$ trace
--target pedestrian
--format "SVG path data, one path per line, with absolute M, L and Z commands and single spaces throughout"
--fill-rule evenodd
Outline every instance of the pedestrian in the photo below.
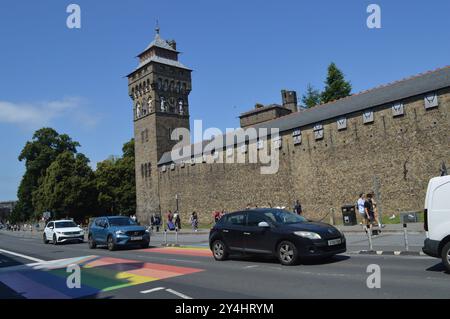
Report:
M 366 221 L 366 217 L 365 208 L 364 203 L 365 205 L 365 195 L 362 193 L 361 193 L 357 201 L 357 208 L 361 218 L 361 225 L 367 224 Z
M 379 228 L 383 228 L 386 226 L 382 224 L 379 218 L 377 203 L 375 198 L 375 194 L 372 190 L 371 195 L 372 193 L 372 203 L 374 212 L 374 216 L 375 220 L 378 225 Z
M 300 215 L 302 215 L 303 211 L 302 212 L 302 207 L 299 201 L 300 200 L 296 200 L 296 201 L 294 205 L 294 213 Z
M 198 231 L 198 217 L 196 212 L 194 211 L 191 216 L 190 219 L 190 220 L 192 227 L 193 231 L 196 232 Z
M 217 223 L 218 222 L 220 218 L 220 214 L 221 214 L 220 212 L 216 210 L 216 211 L 213 212 L 213 217 L 214 223 Z
M 169 211 L 167 217 L 167 226 L 169 230 L 175 230 L 175 226 L 173 222 L 174 216 L 170 210 Z
M 177 211 L 174 216 L 175 216 L 175 225 L 178 230 L 182 229 L 181 228 L 181 221 L 180 214 L 177 212 L 179 211 Z
M 369 228 L 371 232 L 372 227 L 372 223 L 373 223 L 375 219 L 374 214 L 372 199 L 372 194 L 368 193 L 370 194 L 367 194 L 366 199 L 364 205 L 366 217 L 366 230 L 365 228 L 366 232 L 368 227 Z
M 161 225 L 161 217 L 159 212 L 155 217 L 156 232 L 157 231 L 158 233 Z

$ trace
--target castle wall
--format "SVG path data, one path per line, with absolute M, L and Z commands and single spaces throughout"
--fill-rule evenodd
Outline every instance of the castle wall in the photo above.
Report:
M 302 144 L 294 147 L 292 131 L 282 133 L 282 148 L 280 152 L 280 167 L 278 173 L 273 175 L 260 175 L 260 164 L 212 164 L 202 163 L 183 167 L 176 165 L 174 169 L 167 167 L 165 173 L 158 167 L 157 175 L 161 208 L 163 213 L 176 208 L 175 194 L 179 194 L 179 208 L 183 219 L 187 221 L 191 212 L 195 210 L 203 222 L 210 221 L 212 210 L 221 210 L 232 211 L 245 208 L 249 203 L 258 207 L 267 206 L 269 202 L 274 206 L 293 206 L 294 199 L 300 199 L 307 217 L 322 218 L 332 209 L 339 213 L 341 205 L 355 202 L 359 193 L 376 190 L 375 179 L 379 185 L 381 207 L 385 215 L 407 210 L 422 210 L 427 186 L 429 179 L 439 175 L 439 168 L 442 161 L 450 165 L 450 142 L 448 133 L 450 128 L 450 88 L 438 91 L 439 107 L 425 111 L 423 95 L 403 100 L 405 115 L 393 118 L 391 104 L 374 108 L 374 123 L 364 125 L 362 112 L 353 114 L 347 116 L 347 129 L 338 131 L 336 119 L 323 122 L 324 136 L 323 140 L 315 140 L 312 126 L 302 128 Z

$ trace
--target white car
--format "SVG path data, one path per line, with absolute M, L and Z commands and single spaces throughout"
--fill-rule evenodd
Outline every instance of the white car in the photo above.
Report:
M 450 176 L 444 176 L 431 179 L 427 191 L 425 203 L 425 228 L 427 236 L 424 244 L 423 251 L 429 256 L 441 258 L 443 263 L 448 271 L 450 272 Z
M 59 220 L 57 221 L 52 221 L 47 224 L 44 230 L 43 237 L 44 244 L 48 244 L 50 240 L 55 244 L 73 241 L 84 242 L 84 230 L 77 225 L 71 220 Z

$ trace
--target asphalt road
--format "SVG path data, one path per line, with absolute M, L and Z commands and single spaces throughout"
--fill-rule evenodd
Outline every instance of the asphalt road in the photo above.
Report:
M 344 254 L 324 263 L 307 262 L 293 267 L 282 267 L 275 259 L 236 257 L 224 262 L 216 262 L 211 256 L 209 251 L 201 246 L 182 248 L 163 248 L 135 249 L 110 252 L 102 247 L 91 251 L 86 244 L 46 245 L 38 238 L 22 238 L 0 233 L 0 298 L 144 298 L 155 299 L 159 298 L 194 299 L 260 298 L 283 299 L 328 298 L 450 298 L 450 277 L 439 260 L 421 256 L 369 256 L 353 254 Z M 73 274 L 67 272 L 66 267 L 72 264 L 81 265 L 81 288 L 67 289 L 67 278 Z M 368 289 L 366 281 L 369 275 L 367 267 L 374 264 L 379 265 L 381 272 L 381 288 Z

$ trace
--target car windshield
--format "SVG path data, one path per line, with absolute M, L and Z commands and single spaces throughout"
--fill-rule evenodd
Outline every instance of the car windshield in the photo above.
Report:
M 303 217 L 299 215 L 283 210 L 272 210 L 270 211 L 264 212 L 264 215 L 270 219 L 272 221 L 278 224 L 288 224 L 303 223 L 308 221 Z
M 130 218 L 125 217 L 121 218 L 110 218 L 108 219 L 111 226 L 123 226 L 136 225 L 136 223 Z
M 55 224 L 55 228 L 65 228 L 78 227 L 74 222 L 70 221 L 66 221 L 62 222 L 56 222 Z

